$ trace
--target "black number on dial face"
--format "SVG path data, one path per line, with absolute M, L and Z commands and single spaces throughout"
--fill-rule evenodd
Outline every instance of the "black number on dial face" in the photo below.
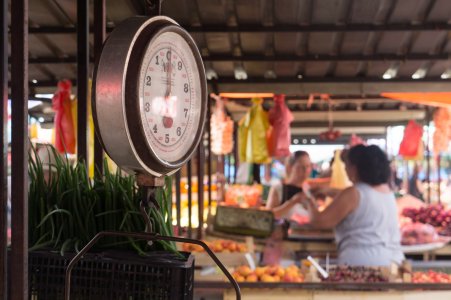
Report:
M 188 86 L 188 85 L 186 82 L 184 85 L 184 92 L 187 93 L 188 93 L 188 89 L 189 91 Z
M 171 51 L 167 51 L 166 56 L 166 57 L 168 61 L 171 60 Z
M 177 127 L 177 131 L 175 132 L 177 132 L 177 136 L 181 136 L 181 127 Z
M 156 123 L 153 128 L 154 133 L 157 133 L 158 131 Z
M 159 65 L 159 58 L 160 57 L 156 56 L 156 65 Z
M 150 111 L 150 103 L 146 102 L 148 103 L 145 103 L 145 111 L 148 112 Z
M 147 86 L 151 86 L 151 77 L 150 76 L 146 76 L 146 84 Z
M 182 63 L 180 60 L 177 65 L 178 65 L 178 70 L 182 70 Z
M 169 140 L 169 134 L 165 134 L 165 143 L 169 143 L 170 138 Z
M 188 109 L 186 108 L 184 108 L 185 119 L 187 117 Z

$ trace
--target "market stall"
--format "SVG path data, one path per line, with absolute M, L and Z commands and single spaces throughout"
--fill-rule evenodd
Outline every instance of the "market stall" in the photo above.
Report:
M 7 187 L 9 169 L 11 186 L 0 194 L 1 210 L 0 299 L 18 299 L 63 298 L 64 283 L 60 279 L 73 267 L 73 295 L 98 295 L 99 299 L 159 297 L 173 299 L 236 299 L 241 291 L 242 299 L 388 299 L 451 298 L 449 259 L 451 255 L 451 191 L 448 181 L 451 174 L 449 88 L 448 13 L 451 7 L 446 1 L 330 1 L 229 1 L 94 1 L 93 14 L 88 1 L 19 1 L 2 1 L 2 36 L 4 40 L 1 52 L 2 126 L 12 139 L 3 138 L 0 181 Z M 378 145 L 392 162 L 390 188 L 396 192 L 398 224 L 395 217 L 386 220 L 400 235 L 401 250 L 409 260 L 399 267 L 337 266 L 340 247 L 334 226 L 318 228 L 313 212 L 297 202 L 285 209 L 277 209 L 298 194 L 308 194 L 320 214 L 336 201 L 338 195 L 331 192 L 352 186 L 343 152 L 357 145 Z M 131 269 L 136 286 L 131 286 L 129 276 L 109 276 L 118 270 Z M 91 254 L 82 257 L 99 237 L 99 231 L 107 232 Z M 91 284 L 95 273 L 105 284 Z M 67 267 L 71 260 L 81 259 L 80 265 Z M 307 152 L 311 161 L 303 160 L 293 167 Z M 40 102 L 33 107 L 25 104 L 32 100 Z M 162 15 L 153 19 L 136 15 Z M 12 228 L 5 225 L 10 213 Z M 33 151 L 28 155 L 29 137 Z M 323 193 L 309 193 L 318 187 Z M 11 115 L 5 110 L 11 102 Z

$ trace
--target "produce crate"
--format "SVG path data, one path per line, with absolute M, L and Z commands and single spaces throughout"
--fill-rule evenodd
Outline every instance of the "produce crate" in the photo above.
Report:
M 250 264 L 249 263 L 248 259 L 252 259 L 255 265 L 257 261 L 255 253 L 254 237 L 247 236 L 245 239 L 245 243 L 242 243 L 227 239 L 219 239 L 204 241 L 210 248 L 214 252 L 217 257 L 227 268 Z M 176 245 L 180 251 L 190 252 L 194 255 L 197 268 L 215 266 L 215 264 L 211 257 L 202 249 L 200 249 L 196 246 L 189 245 L 180 243 Z M 217 246 L 218 244 L 225 247 L 218 251 Z M 232 250 L 231 252 L 227 245 L 233 246 Z M 243 249 L 237 250 L 238 247 L 246 247 Z
M 274 216 L 272 212 L 267 210 L 244 208 L 228 206 L 221 206 L 223 205 L 217 207 L 214 225 L 214 230 L 216 231 L 235 234 L 247 235 L 264 238 L 269 236 L 273 230 Z
M 193 299 L 194 267 L 194 258 L 188 253 L 183 253 L 185 259 L 178 258 L 173 254 L 165 252 L 156 252 L 147 257 L 142 257 L 130 252 L 109 252 L 97 254 L 88 254 L 72 269 L 71 290 L 71 300 L 86 300 L 93 299 L 98 300 L 125 299 L 129 300 L 136 299 L 171 299 Z M 64 299 L 65 275 L 66 268 L 74 254 L 62 256 L 58 254 L 49 252 L 29 252 L 29 281 L 30 295 L 33 300 L 42 300 Z

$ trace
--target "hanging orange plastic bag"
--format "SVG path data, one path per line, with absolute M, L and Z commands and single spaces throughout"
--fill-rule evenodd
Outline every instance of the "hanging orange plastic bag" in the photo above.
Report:
M 399 150 L 399 155 L 406 157 L 416 157 L 418 153 L 419 148 L 423 132 L 421 125 L 417 124 L 415 121 L 411 120 L 406 127 L 404 132 L 404 136 L 401 142 Z
M 403 156 L 404 160 L 408 160 L 421 161 L 424 159 L 424 145 L 422 141 L 421 140 L 418 147 L 418 151 L 416 155 L 411 157 L 409 156 Z

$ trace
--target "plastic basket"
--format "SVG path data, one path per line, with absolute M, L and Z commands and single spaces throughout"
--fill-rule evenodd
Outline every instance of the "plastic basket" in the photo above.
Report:
M 87 300 L 91 299 L 100 300 L 125 299 L 129 300 L 148 299 L 178 299 L 193 299 L 194 267 L 194 257 L 188 253 L 183 253 L 185 260 L 178 258 L 173 254 L 165 252 L 156 252 L 147 257 L 143 257 L 131 252 L 110 252 L 97 254 L 87 254 L 74 268 L 72 272 L 71 289 L 71 300 Z M 29 286 L 31 300 L 42 300 L 64 299 L 65 275 L 66 268 L 73 256 L 69 254 L 64 256 L 49 252 L 29 252 Z

